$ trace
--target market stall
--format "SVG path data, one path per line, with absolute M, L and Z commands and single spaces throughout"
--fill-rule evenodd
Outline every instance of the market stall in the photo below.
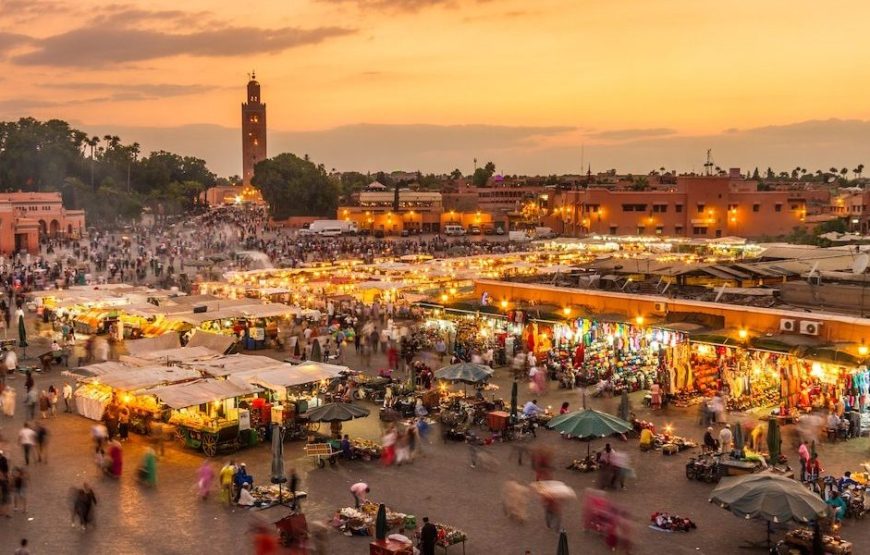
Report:
M 198 371 L 169 366 L 133 367 L 128 366 L 92 377 L 83 378 L 81 384 L 74 393 L 74 397 L 78 413 L 92 420 L 101 420 L 106 407 L 113 401 L 128 407 L 131 414 L 131 422 L 136 430 L 147 429 L 147 423 L 158 415 L 161 409 L 152 395 L 141 395 L 144 390 L 158 386 L 184 382 L 202 377 Z M 143 426 L 136 425 L 140 421 L 144 422 Z
M 261 389 L 256 386 L 232 380 L 205 379 L 197 381 L 146 390 L 171 409 L 169 423 L 177 426 L 178 434 L 188 448 L 200 449 L 208 456 L 213 456 L 220 450 L 235 450 L 242 446 L 256 444 L 259 440 L 257 432 L 251 429 L 248 404 Z

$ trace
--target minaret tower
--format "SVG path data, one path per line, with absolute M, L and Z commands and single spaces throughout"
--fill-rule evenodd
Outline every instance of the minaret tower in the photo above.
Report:
M 256 164 L 267 158 L 266 134 L 266 105 L 261 101 L 260 86 L 253 71 L 247 86 L 247 100 L 242 105 L 242 146 L 243 164 L 242 173 L 243 185 L 250 186 Z

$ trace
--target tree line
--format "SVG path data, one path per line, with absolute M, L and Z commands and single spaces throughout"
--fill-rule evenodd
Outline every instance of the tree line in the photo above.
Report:
M 39 121 L 33 118 L 22 118 L 17 121 L 0 122 L 0 188 L 7 192 L 60 192 L 66 208 L 85 209 L 89 221 L 102 225 L 138 218 L 146 207 L 159 215 L 179 214 L 197 210 L 201 207 L 200 194 L 208 188 L 221 182 L 208 168 L 204 160 L 160 150 L 143 156 L 139 143 L 124 144 L 117 135 L 92 136 L 60 120 Z

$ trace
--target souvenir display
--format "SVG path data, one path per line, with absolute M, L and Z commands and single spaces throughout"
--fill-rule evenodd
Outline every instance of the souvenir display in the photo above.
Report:
M 698 527 L 694 522 L 687 518 L 665 512 L 656 512 L 651 515 L 651 523 L 650 527 L 659 530 L 672 532 L 677 531 L 684 532 L 688 532 Z

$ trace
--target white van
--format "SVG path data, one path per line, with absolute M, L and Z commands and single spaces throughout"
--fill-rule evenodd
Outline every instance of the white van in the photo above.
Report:
M 466 234 L 465 230 L 461 225 L 457 224 L 447 224 L 444 229 L 445 235 L 452 236 L 462 236 Z
M 509 231 L 509 235 L 508 237 L 509 241 L 524 242 L 530 241 L 531 239 L 528 234 L 524 231 Z
M 311 233 L 323 236 L 337 236 L 343 234 L 355 234 L 358 230 L 355 222 L 342 220 L 316 220 L 310 224 L 308 229 Z

